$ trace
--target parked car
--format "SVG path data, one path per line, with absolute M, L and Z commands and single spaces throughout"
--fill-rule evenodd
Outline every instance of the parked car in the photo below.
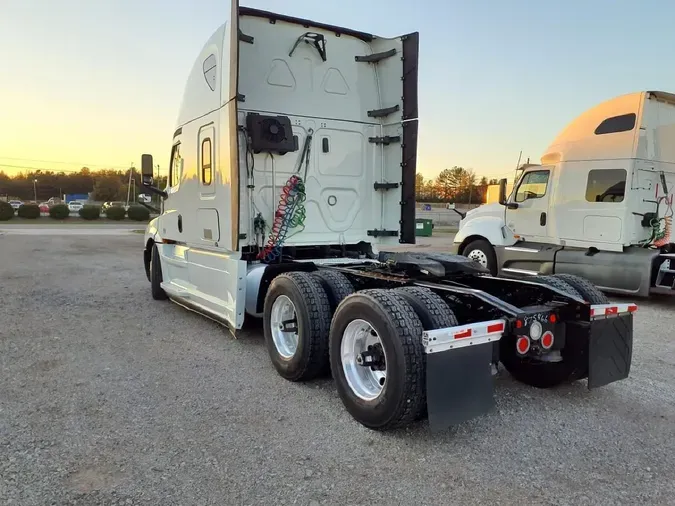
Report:
M 48 203 L 47 202 L 43 202 L 39 204 L 39 208 L 41 213 L 48 213 L 50 209 L 50 207 Z
M 78 201 L 71 201 L 68 205 L 69 210 L 72 212 L 78 212 L 83 207 L 83 203 Z
M 19 200 L 10 200 L 9 203 L 12 207 L 13 209 L 18 210 L 21 205 L 23 205 L 23 202 Z

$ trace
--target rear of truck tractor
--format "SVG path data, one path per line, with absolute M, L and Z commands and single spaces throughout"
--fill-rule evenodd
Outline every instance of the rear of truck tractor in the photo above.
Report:
M 489 412 L 494 405 L 494 370 L 499 361 L 515 379 L 534 387 L 548 388 L 586 378 L 590 389 L 626 378 L 630 372 L 634 304 L 611 304 L 602 293 L 584 279 L 568 275 L 541 276 L 527 282 L 495 278 L 480 272 L 475 263 L 453 255 L 417 255 L 399 254 L 381 263 L 333 265 L 287 272 L 272 279 L 264 300 L 264 335 L 271 360 L 281 376 L 292 381 L 304 381 L 332 372 L 341 399 L 349 413 L 360 423 L 378 431 L 407 425 L 428 415 L 432 430 L 442 429 Z

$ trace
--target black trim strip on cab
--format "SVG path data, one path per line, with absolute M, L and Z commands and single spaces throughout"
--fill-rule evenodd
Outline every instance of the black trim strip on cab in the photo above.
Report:
M 330 31 L 340 35 L 347 35 L 355 37 L 366 42 L 370 42 L 375 39 L 374 35 L 367 33 L 318 22 L 275 13 L 263 10 L 240 6 L 239 11 L 240 16 L 250 16 L 267 18 L 272 22 L 281 21 L 301 25 L 307 28 L 316 28 Z
M 400 243 L 415 244 L 415 238 L 416 199 L 415 190 L 418 132 L 418 73 L 419 51 L 419 33 L 415 32 L 402 37 L 403 69 L 403 111 L 402 115 L 403 123 L 402 158 L 401 168 L 402 172 L 401 179 L 402 185 L 401 206 Z
M 182 134 L 182 127 L 179 127 L 174 133 L 173 137 L 175 140 L 175 137 Z

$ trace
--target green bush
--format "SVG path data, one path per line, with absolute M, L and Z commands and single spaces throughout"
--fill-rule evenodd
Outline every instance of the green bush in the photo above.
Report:
M 6 221 L 11 219 L 14 215 L 14 210 L 12 206 L 8 202 L 0 201 L 0 221 Z
M 150 215 L 150 211 L 145 207 L 141 205 L 133 205 L 129 207 L 127 212 L 128 218 L 135 221 L 145 221 L 149 220 Z
M 58 219 L 60 220 L 67 219 L 70 215 L 70 210 L 66 204 L 58 204 L 51 207 L 49 211 L 49 216 L 54 219 Z
M 99 219 L 101 212 L 101 207 L 94 205 L 84 205 L 78 212 L 80 217 L 86 220 L 95 220 Z
M 40 217 L 40 210 L 38 205 L 34 204 L 22 204 L 17 211 L 17 215 L 22 218 L 31 219 L 36 219 Z
M 125 208 L 120 206 L 113 206 L 106 209 L 105 213 L 107 218 L 113 220 L 117 220 L 117 221 L 125 219 L 126 212 Z

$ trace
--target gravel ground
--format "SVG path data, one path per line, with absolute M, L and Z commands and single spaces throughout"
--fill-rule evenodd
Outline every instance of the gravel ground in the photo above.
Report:
M 643 303 L 636 317 L 636 340 L 631 378 L 588 393 L 583 382 L 552 391 L 540 391 L 517 384 L 503 370 L 497 378 L 497 410 L 438 436 L 430 434 L 425 421 L 405 431 L 382 434 L 363 429 L 345 412 L 330 380 L 297 385 L 280 379 L 271 366 L 258 328 L 252 327 L 236 341 L 218 325 L 170 303 L 152 301 L 142 267 L 139 236 L 85 238 L 80 236 L 39 238 L 7 235 L 0 237 L 0 464 L 0 504 L 155 504 L 159 505 L 286 504 L 463 504 L 675 504 L 675 342 L 670 331 L 675 304 L 667 300 Z

